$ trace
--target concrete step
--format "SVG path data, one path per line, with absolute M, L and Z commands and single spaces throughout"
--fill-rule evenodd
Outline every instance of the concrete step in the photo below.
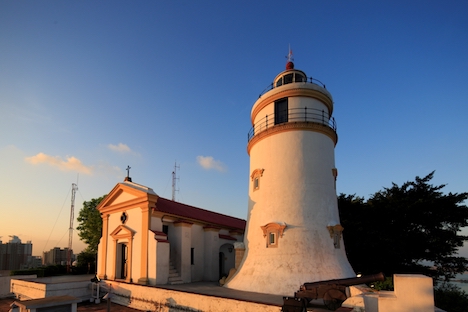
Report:
M 181 276 L 178 276 L 174 277 L 169 277 L 168 282 L 168 283 L 172 285 L 183 284 L 183 282 L 181 278 L 179 277 Z
M 169 284 L 174 285 L 183 284 L 183 282 L 181 278 L 179 273 L 173 265 L 172 262 L 170 262 L 169 267 L 169 275 L 168 282 Z
M 172 285 L 178 285 L 183 284 L 185 283 L 181 280 L 176 280 L 178 281 L 170 281 L 169 284 Z

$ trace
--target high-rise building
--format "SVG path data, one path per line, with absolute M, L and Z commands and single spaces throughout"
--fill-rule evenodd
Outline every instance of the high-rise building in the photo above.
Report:
M 43 256 L 42 261 L 43 261 L 43 265 L 67 265 L 68 248 L 60 249 L 62 248 L 56 247 L 47 252 L 43 252 Z M 72 255 L 72 263 L 74 259 Z M 73 251 L 72 254 L 73 256 Z
M 16 236 L 12 234 L 10 241 L 4 244 L 0 240 L 0 270 L 16 270 L 23 269 L 27 263 L 32 254 L 32 245 L 31 241 L 27 241 L 26 243 L 22 243 L 20 239 Z

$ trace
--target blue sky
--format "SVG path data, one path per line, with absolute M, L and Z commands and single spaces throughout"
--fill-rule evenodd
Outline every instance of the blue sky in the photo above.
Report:
M 334 115 L 337 123 L 339 139 L 336 149 L 336 165 L 339 171 L 337 192 L 367 197 L 394 182 L 400 184 L 436 170 L 433 184 L 446 184 L 445 192 L 468 192 L 467 138 L 468 70 L 468 1 L 298 1 L 290 3 L 279 1 L 0 1 L 0 236 L 17 235 L 24 241 L 33 240 L 33 255 L 57 246 L 64 247 L 68 244 L 71 183 L 79 183 L 74 211 L 76 216 L 84 201 L 106 194 L 127 175 L 125 169 L 130 164 L 133 181 L 153 188 L 159 196 L 172 197 L 172 172 L 176 161 L 179 166 L 177 201 L 242 218 L 247 218 L 249 158 L 246 152 L 247 134 L 250 129 L 250 109 L 260 94 L 284 68 L 289 44 L 293 51 L 296 68 L 325 83 L 335 100 Z M 75 233 L 74 248 L 78 253 L 84 246 Z

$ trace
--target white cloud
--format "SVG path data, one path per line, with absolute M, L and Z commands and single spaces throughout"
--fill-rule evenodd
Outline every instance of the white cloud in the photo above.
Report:
M 66 160 L 64 160 L 59 156 L 53 156 L 47 155 L 41 152 L 34 156 L 26 157 L 25 160 L 29 163 L 35 165 L 45 163 L 53 167 L 55 167 L 63 171 L 75 171 L 81 173 L 88 174 L 92 174 L 92 167 L 84 165 L 80 160 L 73 156 L 69 157 L 66 157 Z
M 128 145 L 121 143 L 117 144 L 119 145 L 108 144 L 108 148 L 113 151 L 123 153 L 127 153 L 131 152 L 131 150 Z
M 226 171 L 225 165 L 220 161 L 214 159 L 213 157 L 209 156 L 197 156 L 197 161 L 199 165 L 205 169 L 209 170 L 212 169 L 222 172 Z

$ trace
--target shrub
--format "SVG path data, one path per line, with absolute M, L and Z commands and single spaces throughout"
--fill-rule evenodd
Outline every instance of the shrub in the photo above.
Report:
M 468 294 L 464 291 L 455 285 L 448 283 L 442 283 L 434 289 L 434 295 L 435 305 L 439 308 L 449 312 L 465 312 L 468 306 Z

